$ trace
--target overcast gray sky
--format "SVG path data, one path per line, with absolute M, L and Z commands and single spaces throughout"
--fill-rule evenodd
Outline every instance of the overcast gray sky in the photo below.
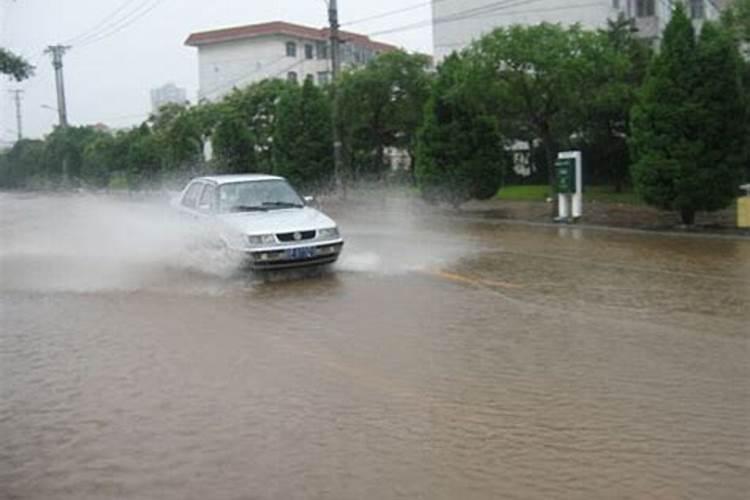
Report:
M 114 127 L 125 127 L 141 122 L 150 110 L 149 90 L 170 81 L 187 89 L 190 99 L 194 102 L 198 84 L 197 50 L 183 45 L 190 32 L 276 20 L 281 20 L 320 27 L 327 24 L 326 0 L 281 0 L 261 1 L 239 0 L 0 0 L 0 44 L 27 58 L 37 68 L 35 77 L 19 84 L 2 79 L 0 86 L 0 142 L 14 140 L 16 130 L 15 111 L 9 89 L 24 88 L 23 103 L 24 136 L 40 137 L 50 131 L 57 118 L 56 112 L 41 106 L 56 106 L 54 79 L 50 58 L 42 54 L 46 45 L 69 42 L 73 47 L 64 59 L 69 120 L 73 124 L 91 124 L 102 122 Z M 420 0 L 339 0 L 340 21 L 345 29 L 366 34 L 428 20 L 432 17 L 429 2 L 425 0 L 421 6 L 393 16 L 346 26 L 348 22 L 420 4 Z M 410 51 L 432 52 L 431 27 L 425 27 L 374 37 L 379 40 L 399 45 Z M 98 33 L 111 35 L 98 40 L 93 36 L 76 43 L 75 37 Z

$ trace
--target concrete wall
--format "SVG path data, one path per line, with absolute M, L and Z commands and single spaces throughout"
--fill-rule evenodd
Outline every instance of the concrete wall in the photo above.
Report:
M 296 72 L 301 83 L 309 74 L 318 82 L 318 73 L 329 71 L 329 59 L 318 59 L 315 53 L 313 59 L 306 59 L 304 45 L 307 43 L 315 45 L 315 41 L 276 35 L 201 46 L 198 52 L 199 78 L 199 98 L 214 101 L 231 92 L 234 87 L 239 88 L 267 78 L 287 78 L 287 74 L 292 71 Z M 286 56 L 286 44 L 289 40 L 297 43 L 297 57 Z
M 475 39 L 497 27 L 504 27 L 516 24 L 531 25 L 547 22 L 568 25 L 579 23 L 585 27 L 594 29 L 605 26 L 608 18 L 617 16 L 618 10 L 613 8 L 613 0 L 528 0 L 524 1 L 508 0 L 500 3 L 496 0 L 432 0 L 434 49 L 436 62 L 440 61 L 452 52 L 466 47 Z M 626 0 L 620 0 L 620 4 L 624 6 Z
M 432 0 L 434 52 L 436 62 L 440 61 L 452 52 L 466 47 L 474 40 L 496 27 L 505 27 L 516 24 L 533 25 L 543 22 L 558 23 L 565 25 L 580 23 L 583 27 L 593 29 L 605 27 L 608 19 L 616 19 L 620 12 L 636 18 L 636 0 L 506 0 L 499 2 L 495 0 Z M 664 29 L 671 18 L 670 3 L 666 0 L 654 0 L 654 16 L 635 19 L 641 36 L 658 42 Z M 715 4 L 708 0 L 703 0 L 706 19 L 717 19 L 720 13 Z M 702 21 L 696 21 L 696 27 L 700 27 Z

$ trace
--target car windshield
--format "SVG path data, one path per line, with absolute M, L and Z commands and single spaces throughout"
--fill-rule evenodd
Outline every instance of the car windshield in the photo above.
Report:
M 259 211 L 288 208 L 301 208 L 304 204 L 301 198 L 286 181 L 278 179 L 271 180 L 239 182 L 222 185 L 219 189 L 219 212 L 224 213 L 228 212 Z

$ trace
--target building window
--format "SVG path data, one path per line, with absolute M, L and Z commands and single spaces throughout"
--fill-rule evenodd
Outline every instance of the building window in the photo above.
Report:
M 327 70 L 323 72 L 317 72 L 318 84 L 321 86 L 327 85 L 330 81 L 330 74 Z
M 296 57 L 297 49 L 296 43 L 294 42 L 287 42 L 286 45 L 286 56 L 289 57 Z
M 620 9 L 620 1 L 618 0 L 612 0 L 612 8 L 615 9 Z
M 651 17 L 655 15 L 655 0 L 636 0 L 636 17 Z
M 339 45 L 339 50 L 341 57 L 341 62 L 344 63 L 351 64 L 353 60 L 353 55 L 352 48 L 351 44 L 346 43 Z
M 374 59 L 375 55 L 373 51 L 371 49 L 367 48 L 363 48 L 362 50 L 363 60 L 364 63 L 368 63 L 372 60 Z
M 293 83 L 297 83 L 298 79 L 298 76 L 296 72 L 292 71 L 291 71 L 287 73 L 287 79 L 288 81 Z
M 305 44 L 304 49 L 305 47 L 305 58 L 308 59 L 313 59 L 314 57 L 314 46 L 310 44 Z
M 328 59 L 328 46 L 327 42 L 317 42 L 316 47 L 316 55 L 317 59 Z
M 693 19 L 701 19 L 705 18 L 705 11 L 704 0 L 690 0 L 690 17 Z

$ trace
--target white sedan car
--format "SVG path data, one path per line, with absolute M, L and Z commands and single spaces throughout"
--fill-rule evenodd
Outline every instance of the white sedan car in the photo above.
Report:
M 343 241 L 335 222 L 320 211 L 308 205 L 312 198 L 302 199 L 283 177 L 255 174 L 210 176 L 192 179 L 175 202 L 181 213 L 209 223 L 217 229 L 222 243 L 228 251 L 241 253 L 246 255 L 249 266 L 255 269 L 271 269 L 330 264 L 336 261 L 342 249 Z

